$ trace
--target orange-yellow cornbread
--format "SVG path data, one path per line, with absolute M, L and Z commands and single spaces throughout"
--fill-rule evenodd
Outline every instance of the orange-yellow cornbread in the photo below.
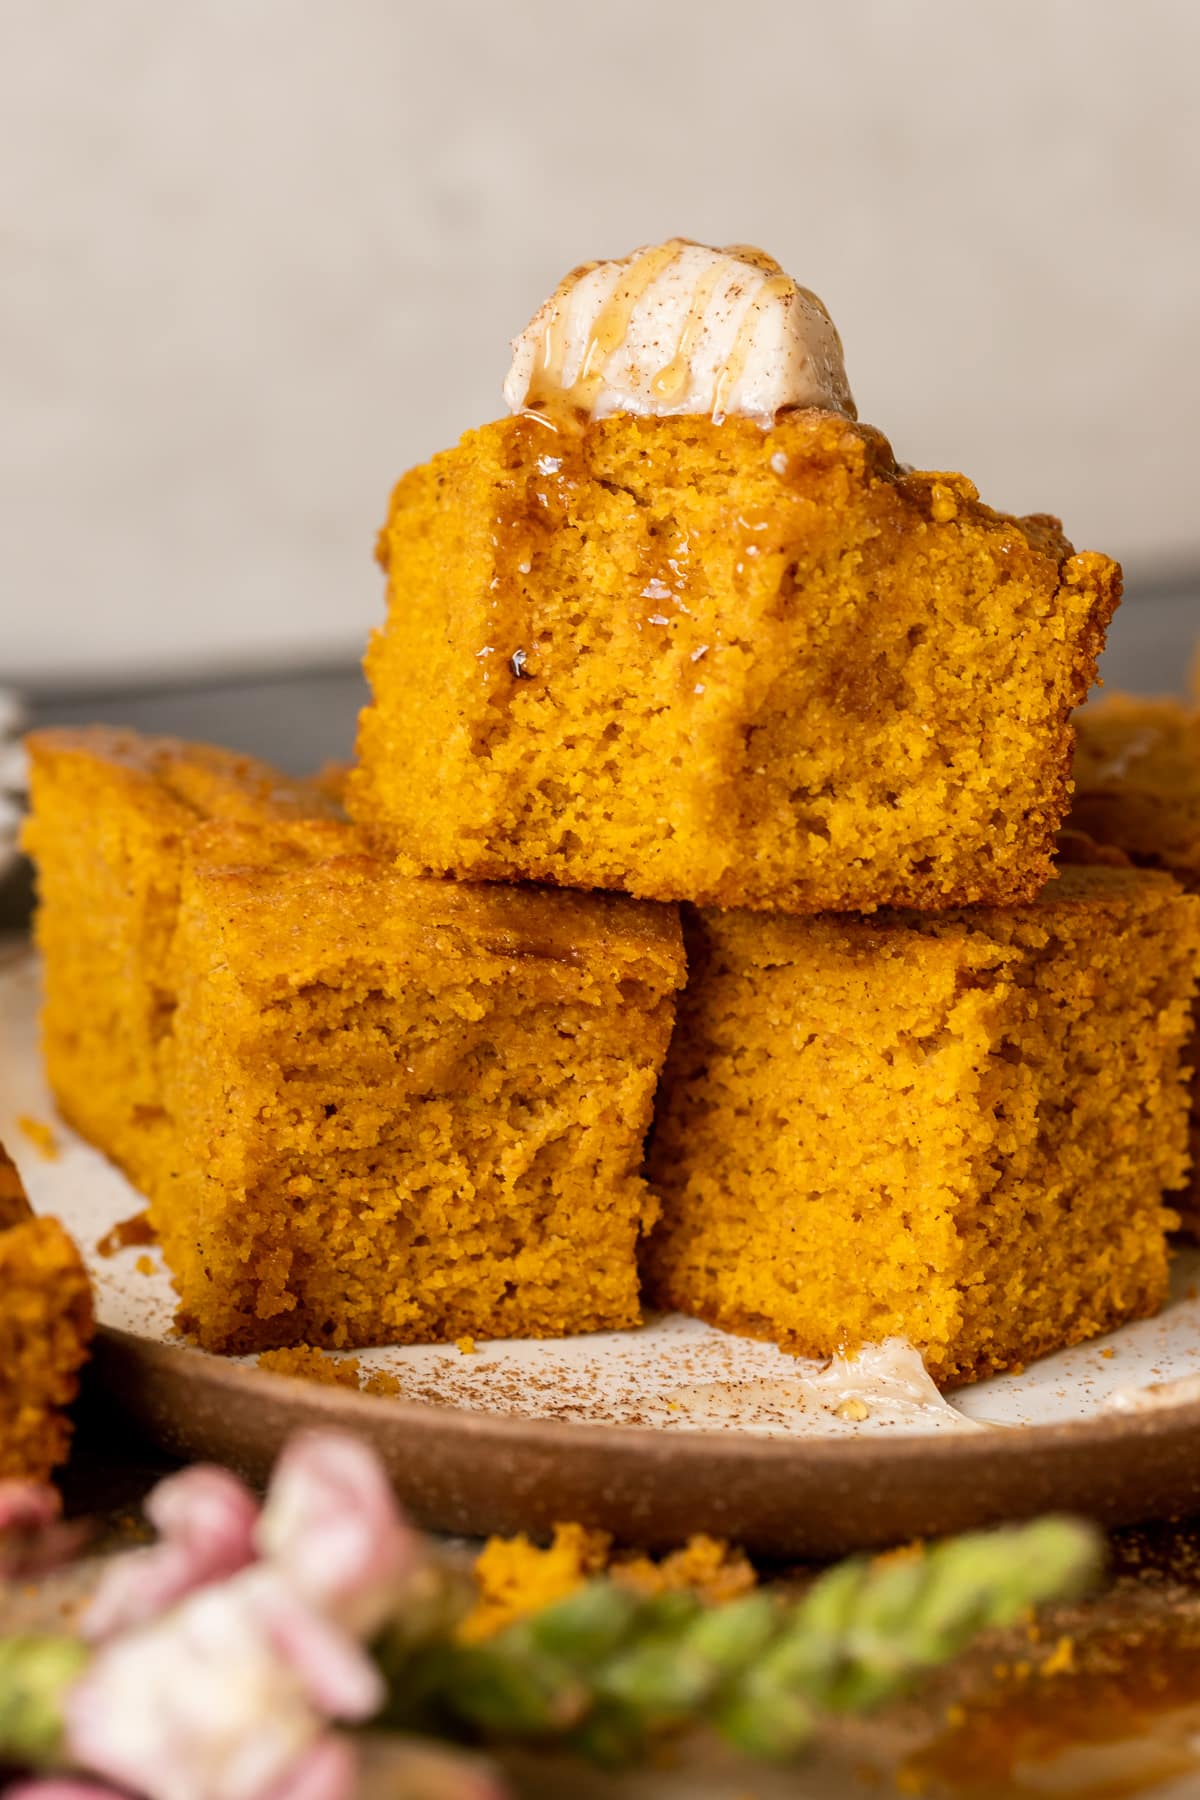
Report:
M 486 425 L 399 482 L 379 547 L 389 578 L 389 616 L 365 659 L 374 702 L 364 711 L 346 804 L 371 837 L 413 867 L 466 876 L 616 888 L 646 897 L 802 913 L 900 904 L 929 908 L 1031 899 L 1049 873 L 1054 832 L 1066 807 L 1072 736 L 1067 715 L 1085 696 L 1120 588 L 1119 568 L 1100 554 L 1074 553 L 1052 519 L 1006 517 L 983 506 L 963 476 L 902 472 L 880 433 L 828 412 L 784 412 L 769 431 L 745 419 L 615 416 L 579 429 L 525 414 Z
M 32 811 L 22 842 L 38 866 L 39 905 L 34 932 L 44 960 L 43 1052 L 50 1085 L 64 1119 L 123 1167 L 138 1187 L 149 1189 L 160 1152 L 163 1129 L 161 1049 L 170 1032 L 175 1001 L 167 960 L 177 912 L 183 843 L 199 822 L 214 815 L 252 823 L 334 813 L 333 804 L 309 783 L 291 783 L 271 767 L 232 752 L 116 729 L 39 731 L 28 738 Z
M 734 1330 L 772 1338 L 791 1351 L 819 1356 L 897 1334 L 915 1343 L 937 1381 L 951 1385 L 1011 1366 L 1157 1309 L 1166 1295 L 1168 1212 L 1162 1190 L 1179 1185 L 1187 1165 L 1187 1094 L 1181 1066 L 1200 949 L 1200 903 L 1165 875 L 1099 866 L 1066 868 L 1035 903 L 1011 910 L 804 919 L 707 912 L 692 921 L 691 972 L 661 1091 L 648 1168 L 664 1207 L 646 1257 L 651 1296 Z
M 135 1077 L 155 1108 L 156 1142 L 148 1156 L 127 1113 L 79 1103 L 73 1083 L 88 1076 L 84 1061 L 50 1061 L 59 1102 L 99 1145 L 141 1174 L 187 1326 L 207 1348 L 230 1350 L 484 1336 L 551 1335 L 638 1322 L 637 1240 L 654 1207 L 640 1173 L 642 1144 L 685 970 L 676 913 L 619 898 L 415 881 L 370 858 L 351 826 L 263 811 L 250 820 L 220 792 L 167 833 L 146 829 L 159 818 L 160 796 L 128 778 L 128 741 L 74 738 L 75 769 L 50 780 L 55 744 L 36 741 L 32 846 L 39 858 L 48 988 L 74 982 L 76 1011 L 118 1022 Z M 122 881 L 158 899 L 155 961 L 142 963 L 132 925 L 119 964 L 108 953 L 110 927 L 90 899 Z M 138 764 L 172 795 L 193 752 L 174 745 L 161 772 L 148 748 Z M 160 996 L 158 1032 L 122 1015 L 153 983 Z M 85 815 L 72 790 L 81 782 L 91 801 Z M 72 864 L 91 871 L 70 885 Z
M 1191 890 L 1200 892 L 1200 703 L 1185 704 L 1174 699 L 1111 695 L 1079 714 L 1072 823 L 1105 844 L 1117 846 L 1137 862 L 1169 869 Z M 1200 1008 L 1190 1057 L 1193 1067 L 1192 1168 L 1190 1184 L 1176 1199 L 1186 1226 L 1200 1238 Z
M 1100 842 L 1117 846 L 1136 860 L 1173 870 L 1189 882 L 1200 883 L 1200 704 L 1189 704 L 1170 698 L 1146 698 L 1113 693 L 1087 707 L 1076 719 L 1078 737 L 1074 770 L 1075 788 L 1070 823 Z
M 74 1399 L 93 1330 L 91 1294 L 87 1276 L 74 1243 L 55 1219 L 34 1217 L 14 1166 L 0 1145 L 0 1477 L 45 1481 L 66 1456 L 71 1426 L 64 1410 Z

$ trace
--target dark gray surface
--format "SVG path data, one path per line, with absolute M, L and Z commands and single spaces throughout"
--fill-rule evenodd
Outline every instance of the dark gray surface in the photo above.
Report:
M 367 694 L 360 671 L 352 666 L 272 676 L 250 675 L 157 686 L 32 696 L 32 719 L 34 726 L 95 723 L 131 726 L 140 731 L 218 743 L 262 757 L 293 773 L 307 773 L 333 760 L 346 761 L 352 756 L 357 714 Z
M 294 773 L 308 772 L 331 760 L 348 760 L 352 754 L 356 717 L 367 693 L 358 668 L 352 665 L 276 675 L 253 674 L 116 689 L 34 694 L 31 701 L 35 725 L 101 722 L 225 744 L 263 757 Z M 1159 692 L 1184 692 L 1189 663 L 1200 635 L 1200 577 L 1193 583 L 1137 590 L 1121 605 L 1113 624 L 1101 670 L 1107 687 Z
M 1157 588 L 1133 589 L 1119 608 L 1111 626 L 1100 671 L 1107 689 L 1122 688 L 1137 692 L 1181 693 L 1187 689 L 1189 665 L 1200 641 L 1200 575 L 1191 581 Z

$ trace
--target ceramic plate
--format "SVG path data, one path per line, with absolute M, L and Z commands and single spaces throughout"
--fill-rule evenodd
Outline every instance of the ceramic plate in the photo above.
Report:
M 0 964 L 0 1134 L 21 1168 L 37 1211 L 57 1214 L 76 1236 L 94 1277 L 100 1326 L 92 1380 L 157 1441 L 179 1455 L 215 1457 L 260 1477 L 289 1432 L 302 1424 L 339 1423 L 374 1440 L 412 1512 L 429 1527 L 472 1533 L 547 1529 L 556 1519 L 580 1519 L 646 1545 L 675 1543 L 698 1529 L 732 1537 L 763 1554 L 826 1555 L 1058 1508 L 1081 1509 L 1112 1523 L 1200 1509 L 1200 1252 L 1184 1250 L 1176 1259 L 1171 1303 L 1161 1316 L 939 1400 L 917 1381 L 862 1381 L 676 1316 L 653 1316 L 641 1330 L 557 1341 L 481 1343 L 473 1354 L 452 1347 L 408 1346 L 356 1352 L 364 1371 L 394 1374 L 400 1395 L 381 1397 L 271 1375 L 247 1360 L 212 1357 L 184 1343 L 173 1330 L 173 1293 L 158 1251 L 132 1245 L 105 1257 L 97 1247 L 111 1227 L 140 1211 L 142 1201 L 119 1174 L 55 1120 L 36 1052 L 36 966 L 26 950 L 13 946 Z M 20 1120 L 53 1125 L 56 1153 L 47 1158 Z

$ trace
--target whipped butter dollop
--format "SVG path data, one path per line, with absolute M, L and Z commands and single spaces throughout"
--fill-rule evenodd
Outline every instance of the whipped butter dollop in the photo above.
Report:
M 738 245 L 719 249 L 677 238 L 618 260 L 585 264 L 569 273 L 513 343 L 513 361 L 504 385 L 505 400 L 512 412 L 565 405 L 596 420 L 613 414 L 745 416 L 767 427 L 783 409 L 814 406 L 856 418 L 837 329 L 821 301 L 760 250 Z

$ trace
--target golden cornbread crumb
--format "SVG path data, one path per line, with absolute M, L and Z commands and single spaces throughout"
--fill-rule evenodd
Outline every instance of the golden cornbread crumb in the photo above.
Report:
M 1052 1652 L 1038 1667 L 1038 1672 L 1046 1678 L 1064 1674 L 1072 1674 L 1075 1670 L 1075 1647 L 1072 1638 L 1064 1635 L 1059 1637 Z
M 56 1135 L 50 1124 L 27 1115 L 21 1115 L 17 1121 L 18 1129 L 39 1155 L 46 1161 L 56 1161 L 60 1154 L 60 1149 Z
M 385 1371 L 376 1371 L 364 1375 L 360 1382 L 361 1391 L 380 1397 L 398 1397 L 402 1392 L 402 1384 L 398 1375 Z
M 15 1167 L 0 1145 L 0 1478 L 46 1480 L 67 1455 L 71 1427 L 65 1410 L 74 1400 L 93 1331 L 92 1297 L 87 1275 L 73 1242 L 57 1220 L 33 1216 Z
M 379 546 L 389 577 L 389 617 L 366 654 L 373 700 L 363 714 L 346 804 L 370 836 L 413 868 L 499 880 L 527 878 L 719 905 L 799 912 L 899 904 L 928 908 L 1031 899 L 1050 872 L 1054 833 L 1066 809 L 1072 708 L 1084 699 L 1121 585 L 1118 566 L 1099 554 L 1075 552 L 1049 517 L 1011 518 L 984 507 L 964 476 L 902 471 L 880 433 L 833 414 L 799 409 L 764 431 L 749 420 L 617 415 L 573 432 L 529 415 L 489 423 L 399 482 Z
M 32 1218 L 32 1211 L 19 1172 L 11 1158 L 0 1143 L 0 1232 Z
M 259 1368 L 269 1372 L 330 1386 L 337 1386 L 359 1390 L 361 1370 L 358 1358 L 332 1356 L 316 1347 L 308 1345 L 295 1345 L 262 1352 L 256 1360 Z
M 671 1591 L 693 1591 L 714 1605 L 737 1598 L 755 1586 L 757 1578 L 744 1553 L 701 1533 L 690 1538 L 686 1546 L 658 1560 L 637 1552 L 613 1551 L 611 1534 L 574 1523 L 556 1524 L 550 1546 L 536 1547 L 524 1533 L 513 1538 L 489 1538 L 474 1565 L 480 1599 L 458 1630 L 463 1642 L 481 1642 L 518 1620 L 566 1598 L 606 1570 L 616 1580 L 647 1597 Z
M 466 1642 L 481 1642 L 509 1624 L 568 1597 L 607 1567 L 612 1535 L 574 1523 L 556 1524 L 551 1545 L 538 1548 L 524 1533 L 512 1538 L 489 1537 L 475 1562 L 474 1573 L 479 1592 L 478 1603 L 459 1627 L 459 1637 Z
M 719 1604 L 732 1600 L 749 1591 L 757 1584 L 757 1575 L 743 1552 L 724 1541 L 704 1534 L 696 1534 L 689 1538 L 685 1546 L 656 1561 L 648 1556 L 617 1553 L 610 1562 L 610 1570 L 614 1579 L 648 1596 L 673 1591 L 693 1591 L 709 1603 Z
M 1200 892 L 1200 683 L 1193 703 L 1115 694 L 1090 705 L 1079 715 L 1072 825 L 1141 863 L 1168 869 L 1191 890 Z M 1176 1198 L 1184 1225 L 1200 1238 L 1200 1007 L 1188 1060 L 1194 1071 L 1190 1181 Z M 1200 667 L 1200 652 L 1192 673 Z
M 26 836 L 38 863 L 48 1072 L 61 1110 L 140 1184 L 180 1296 L 180 1324 L 208 1349 L 233 1351 L 577 1332 L 636 1324 L 640 1318 L 636 1244 L 656 1209 L 641 1173 L 641 1151 L 685 965 L 676 912 L 616 897 L 415 881 L 371 857 L 348 824 L 303 813 L 312 796 L 255 765 L 243 774 L 215 751 L 100 732 L 37 734 L 31 741 L 33 817 Z
M 658 1302 L 814 1357 L 898 1335 L 917 1345 L 936 1381 L 949 1385 L 1001 1370 L 1158 1310 L 1166 1295 L 1168 1210 L 1163 1191 L 1178 1186 L 1187 1165 L 1187 1096 L 1182 1061 L 1200 955 L 1200 902 L 1165 874 L 1099 866 L 1065 867 L 1034 904 L 1016 909 L 798 919 L 737 912 L 698 914 L 689 925 L 690 974 L 660 1094 L 648 1165 L 664 1211 L 644 1257 L 650 1293 Z
M 475 1339 L 469 1336 L 463 1336 L 456 1340 L 456 1346 L 462 1355 L 472 1355 L 477 1353 L 477 1345 Z
M 296 1345 L 261 1352 L 256 1360 L 258 1367 L 269 1372 L 311 1381 L 321 1385 L 342 1387 L 381 1397 L 396 1397 L 402 1392 L 398 1376 L 385 1371 L 367 1372 L 356 1357 L 335 1356 L 312 1345 Z

